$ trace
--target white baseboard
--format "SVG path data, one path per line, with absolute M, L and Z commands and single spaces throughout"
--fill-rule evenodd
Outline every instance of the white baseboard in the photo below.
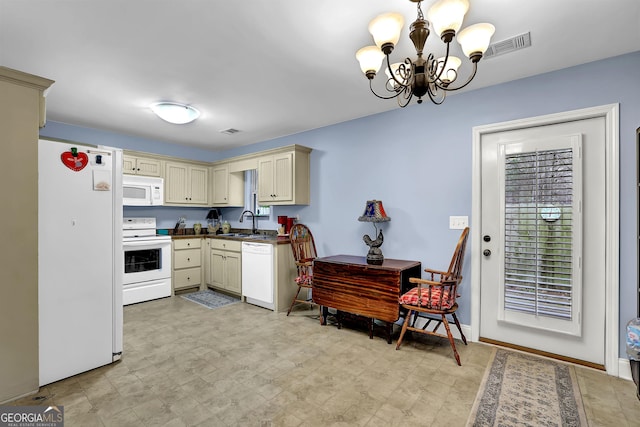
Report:
M 626 380 L 633 381 L 631 372 L 631 368 L 629 360 L 625 358 L 620 358 L 618 361 L 618 377 Z M 462 330 L 468 342 L 473 342 L 470 340 L 471 332 L 471 328 L 469 325 L 461 324 Z M 461 339 L 460 334 L 457 328 L 453 322 L 450 322 L 450 328 L 453 336 L 457 339 Z M 443 325 L 441 325 L 436 332 L 446 335 L 446 331 Z M 425 324 L 420 318 L 418 321 L 418 328 Z
M 628 380 L 633 381 L 631 370 L 630 362 L 628 359 L 620 358 L 618 362 L 618 377 L 624 379 Z

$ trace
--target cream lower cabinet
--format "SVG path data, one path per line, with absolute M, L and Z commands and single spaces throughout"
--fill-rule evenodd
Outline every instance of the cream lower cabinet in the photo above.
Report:
M 274 311 L 279 312 L 286 312 L 289 308 L 292 300 L 298 288 L 295 282 L 297 271 L 290 244 L 277 244 L 274 252 L 275 256 L 274 261 Z M 307 291 L 305 288 L 300 293 Z
M 191 238 L 187 239 L 172 239 L 173 254 L 172 285 L 174 293 L 178 290 L 197 287 L 201 287 L 202 281 L 202 253 L 201 248 L 202 242 L 202 238 Z
M 210 239 L 210 254 L 209 269 L 207 281 L 208 286 L 236 294 L 240 295 L 242 290 L 241 285 L 241 242 L 237 241 L 221 239 Z

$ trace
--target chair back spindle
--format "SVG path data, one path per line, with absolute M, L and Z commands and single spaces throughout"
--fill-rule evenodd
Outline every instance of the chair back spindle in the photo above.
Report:
M 467 226 L 463 231 L 460 237 L 453 255 L 448 271 L 448 278 L 453 279 L 458 278 L 462 279 L 462 270 L 464 258 L 466 250 L 466 246 L 469 232 L 469 228 Z
M 314 258 L 318 257 L 313 236 L 311 232 L 307 226 L 303 224 L 296 224 L 291 227 L 289 235 L 293 256 L 297 270 L 296 284 L 299 286 L 287 313 L 287 317 L 296 303 L 304 303 L 311 304 L 313 300 L 308 298 L 302 299 L 298 299 L 301 288 L 312 289 L 312 280 L 313 274 L 312 270 Z

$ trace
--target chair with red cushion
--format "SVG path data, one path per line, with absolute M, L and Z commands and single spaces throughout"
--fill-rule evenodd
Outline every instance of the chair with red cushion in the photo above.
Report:
M 456 314 L 458 307 L 456 300 L 458 288 L 462 279 L 461 274 L 469 231 L 468 227 L 463 230 L 458 242 L 448 270 L 444 271 L 425 269 L 427 279 L 415 278 L 409 278 L 410 282 L 418 285 L 400 297 L 400 304 L 407 312 L 397 344 L 396 349 L 400 348 L 402 341 L 407 330 L 419 333 L 444 337 L 448 338 L 458 365 L 461 365 L 460 358 L 456 348 L 454 339 L 451 332 L 447 316 L 451 316 L 460 333 L 463 343 L 467 343 Z M 447 335 L 437 332 L 440 325 L 444 325 Z M 424 325 L 416 328 L 416 322 L 419 318 L 424 321 Z M 427 329 L 432 323 L 436 325 L 431 329 Z
M 291 246 L 293 252 L 293 256 L 297 270 L 297 276 L 295 280 L 298 288 L 287 313 L 288 316 L 295 304 L 300 303 L 313 304 L 312 296 L 303 299 L 299 299 L 299 295 L 302 288 L 306 288 L 308 296 L 308 290 L 312 289 L 312 279 L 313 275 L 312 271 L 313 261 L 317 256 L 313 235 L 307 226 L 303 224 L 296 224 L 291 227 L 289 234 Z

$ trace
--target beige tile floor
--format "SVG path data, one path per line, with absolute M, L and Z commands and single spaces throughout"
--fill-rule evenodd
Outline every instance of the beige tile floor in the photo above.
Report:
M 489 360 L 492 347 L 477 343 L 458 346 L 463 365 L 456 366 L 447 341 L 432 337 L 408 339 L 399 351 L 379 336 L 370 341 L 365 331 L 319 325 L 313 311 L 301 309 L 289 317 L 243 303 L 210 310 L 176 296 L 125 307 L 124 338 L 124 356 L 120 362 L 43 387 L 39 394 L 21 399 L 11 404 L 65 405 L 65 426 L 360 426 L 464 426 Z M 577 367 L 579 383 L 590 426 L 640 426 L 640 403 L 635 396 L 634 384 L 591 369 Z

